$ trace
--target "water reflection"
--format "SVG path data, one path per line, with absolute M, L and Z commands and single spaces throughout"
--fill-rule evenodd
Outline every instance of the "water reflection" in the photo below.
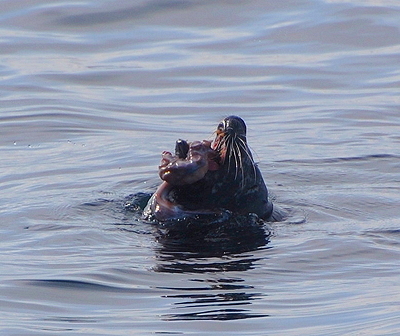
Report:
M 197 273 L 227 271 L 242 271 L 250 269 L 254 261 L 252 258 L 236 256 L 243 253 L 256 250 L 267 245 L 270 235 L 270 231 L 256 215 L 233 216 L 228 211 L 223 217 L 210 222 L 205 218 L 190 219 L 160 226 L 157 231 L 157 239 L 160 245 L 156 250 L 156 257 L 160 261 L 155 270 L 159 272 L 178 273 Z
M 259 299 L 264 295 L 253 291 L 254 287 L 247 284 L 240 276 L 230 277 L 225 276 L 227 272 L 242 272 L 250 270 L 260 258 L 256 258 L 251 252 L 266 247 L 269 241 L 270 231 L 259 220 L 256 216 L 231 216 L 227 219 L 208 222 L 195 222 L 191 221 L 177 222 L 159 228 L 157 233 L 159 245 L 156 249 L 156 258 L 158 262 L 154 269 L 156 272 L 189 274 L 199 274 L 200 278 L 188 279 L 194 285 L 189 287 L 159 287 L 164 289 L 173 290 L 173 294 L 164 295 L 168 298 L 173 298 L 175 308 L 181 312 L 162 316 L 167 320 L 231 320 L 267 316 L 263 314 L 256 314 L 244 306 L 248 306 L 255 300 Z M 214 276 L 219 273 L 224 275 L 220 278 L 208 278 L 210 272 Z M 207 277 L 202 279 L 200 274 Z
M 242 308 L 243 305 L 250 305 L 252 301 L 259 299 L 263 296 L 261 293 L 250 293 L 253 287 L 244 284 L 244 280 L 239 278 L 222 278 L 217 280 L 213 279 L 192 279 L 191 281 L 204 283 L 208 286 L 189 288 L 172 288 L 176 291 L 181 291 L 186 294 L 167 295 L 166 298 L 173 298 L 180 301 L 175 303 L 176 309 L 185 309 L 185 312 L 165 315 L 163 318 L 167 320 L 229 320 L 242 319 L 256 317 L 264 317 L 269 315 L 263 314 L 256 314 L 249 309 Z
M 252 318 L 258 317 L 266 317 L 269 315 L 263 314 L 255 314 L 249 313 L 245 310 L 231 309 L 226 309 L 222 310 L 211 310 L 194 313 L 183 314 L 177 315 L 172 314 L 164 318 L 170 320 L 232 320 Z

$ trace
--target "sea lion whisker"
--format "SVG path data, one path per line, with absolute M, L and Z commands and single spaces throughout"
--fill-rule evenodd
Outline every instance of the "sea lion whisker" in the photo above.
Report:
M 220 149 L 222 149 L 224 147 L 228 148 L 226 147 L 228 147 L 231 140 L 231 138 L 228 134 L 227 136 L 224 136 L 221 141 L 221 144 Z
M 232 148 L 231 153 L 233 153 L 235 160 L 235 180 L 237 179 L 238 175 L 239 163 L 239 158 L 238 154 L 241 154 L 237 152 L 237 148 L 236 147 L 237 145 L 234 141 L 233 144 Z
M 253 165 L 254 166 L 256 164 L 252 156 L 250 149 L 249 149 L 247 144 L 244 140 L 239 138 L 240 142 L 240 144 L 242 148 Z
M 227 148 L 226 142 L 226 137 L 221 137 L 218 141 L 217 146 L 213 149 L 217 152 L 218 152 L 220 157 L 221 163 L 222 164 L 225 162 L 226 158 L 226 151 L 225 149 L 225 153 L 222 151 L 224 147 Z
M 232 139 L 227 137 L 225 139 L 225 147 L 226 153 L 229 153 L 228 160 L 228 171 L 227 171 L 229 174 L 231 165 L 232 151 L 230 149 L 231 146 L 232 148 Z
M 231 136 L 227 135 L 223 137 L 221 141 L 221 145 L 219 149 L 220 150 L 225 149 L 225 154 L 223 159 L 225 160 L 228 153 L 230 154 L 230 149 L 232 146 L 232 140 Z M 228 157 L 228 160 L 230 160 L 230 157 Z M 230 161 L 229 162 L 230 164 Z
M 238 169 L 240 169 L 241 161 L 240 151 L 237 147 L 237 143 L 232 138 L 232 144 L 231 142 L 232 149 L 231 147 L 230 153 L 234 155 L 233 156 L 235 160 L 235 180 L 237 179 L 238 175 Z
M 240 163 L 238 168 L 240 169 L 241 173 L 241 187 L 245 186 L 244 185 L 244 169 L 243 165 L 242 154 L 240 148 L 240 143 L 235 142 L 235 148 L 239 159 L 239 163 Z
M 239 137 L 237 138 L 240 140 L 240 144 L 241 144 L 243 149 L 246 153 L 249 158 L 252 162 L 253 164 L 254 162 L 254 160 L 251 153 L 245 140 Z
M 226 155 L 228 155 L 228 162 L 227 166 L 228 166 L 227 172 L 228 174 L 231 170 L 232 162 L 233 164 L 232 160 L 235 160 L 235 170 L 236 170 L 237 163 L 237 159 L 236 154 L 234 151 L 234 145 L 233 147 L 234 141 L 234 140 L 232 136 L 228 134 L 228 135 L 225 136 L 225 158 L 226 160 Z M 236 175 L 237 173 L 235 172 L 235 178 L 236 180 Z
M 241 148 L 242 148 L 244 152 L 247 156 L 251 162 L 253 169 L 254 179 L 255 183 L 257 181 L 257 177 L 256 164 L 253 159 L 251 154 L 245 142 L 241 139 L 240 138 L 241 142 L 238 143 Z

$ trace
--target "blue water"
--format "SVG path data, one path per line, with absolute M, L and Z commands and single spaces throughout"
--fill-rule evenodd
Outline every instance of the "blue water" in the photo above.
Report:
M 297 335 L 396 335 L 400 329 L 400 151 L 400 4 L 396 1 L 250 1 L 244 2 L 209 1 L 6 1 L 1 2 L 0 27 L 0 335 Z M 161 151 L 173 150 L 175 139 L 201 140 L 210 138 L 219 120 L 230 114 L 238 114 L 247 122 L 249 143 L 276 205 L 288 212 L 286 221 L 268 224 L 262 229 L 272 234 L 263 242 L 227 247 L 212 242 L 198 247 L 182 241 L 160 239 L 157 226 L 142 222 L 137 214 L 123 208 L 128 195 L 138 192 L 153 192 L 160 182 L 157 172 Z

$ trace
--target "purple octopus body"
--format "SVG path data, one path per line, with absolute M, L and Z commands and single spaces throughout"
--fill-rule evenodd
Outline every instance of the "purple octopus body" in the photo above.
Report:
M 162 153 L 162 159 L 159 168 L 159 175 L 161 179 L 170 184 L 175 186 L 192 184 L 202 179 L 209 170 L 216 170 L 219 168 L 218 164 L 214 161 L 218 156 L 218 152 L 217 152 L 211 148 L 211 142 L 204 140 L 202 142 L 196 141 L 188 144 L 189 148 L 185 158 L 180 158 L 180 155 L 173 155 L 169 152 L 166 151 Z
M 205 214 L 212 213 L 212 210 L 201 209 L 191 210 L 187 209 L 173 200 L 170 194 L 180 186 L 189 185 L 193 184 L 204 178 L 208 171 L 216 170 L 220 168 L 215 159 L 218 159 L 218 153 L 211 148 L 211 142 L 204 140 L 202 142 L 196 141 L 188 144 L 182 140 L 178 140 L 176 148 L 176 155 L 166 151 L 162 153 L 161 163 L 159 167 L 159 176 L 164 181 L 153 195 L 144 211 L 144 217 L 154 216 L 159 221 L 163 221 L 182 218 L 199 214 Z M 187 153 L 179 152 L 179 144 L 186 144 L 188 149 Z
M 268 192 L 259 169 L 254 161 L 246 140 L 246 126 L 243 120 L 235 115 L 226 118 L 218 125 L 215 138 L 212 142 L 204 140 L 188 143 L 182 140 L 177 141 L 174 155 L 169 152 L 163 152 L 159 172 L 160 178 L 164 181 L 150 199 L 142 216 L 147 219 L 154 219 L 160 222 L 190 217 L 198 215 L 220 213 L 225 210 L 240 214 L 256 213 L 260 218 L 267 219 L 271 216 L 273 205 L 268 199 Z

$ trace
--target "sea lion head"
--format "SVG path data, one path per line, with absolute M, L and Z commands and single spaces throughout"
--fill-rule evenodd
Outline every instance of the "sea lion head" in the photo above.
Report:
M 246 124 L 239 116 L 228 116 L 219 123 L 215 132 L 216 136 L 212 144 L 212 148 L 219 153 L 221 164 L 226 167 L 228 173 L 234 173 L 234 179 L 242 179 L 251 175 L 254 180 L 256 173 L 254 169 L 255 164 L 250 150 L 247 144 L 246 133 Z

